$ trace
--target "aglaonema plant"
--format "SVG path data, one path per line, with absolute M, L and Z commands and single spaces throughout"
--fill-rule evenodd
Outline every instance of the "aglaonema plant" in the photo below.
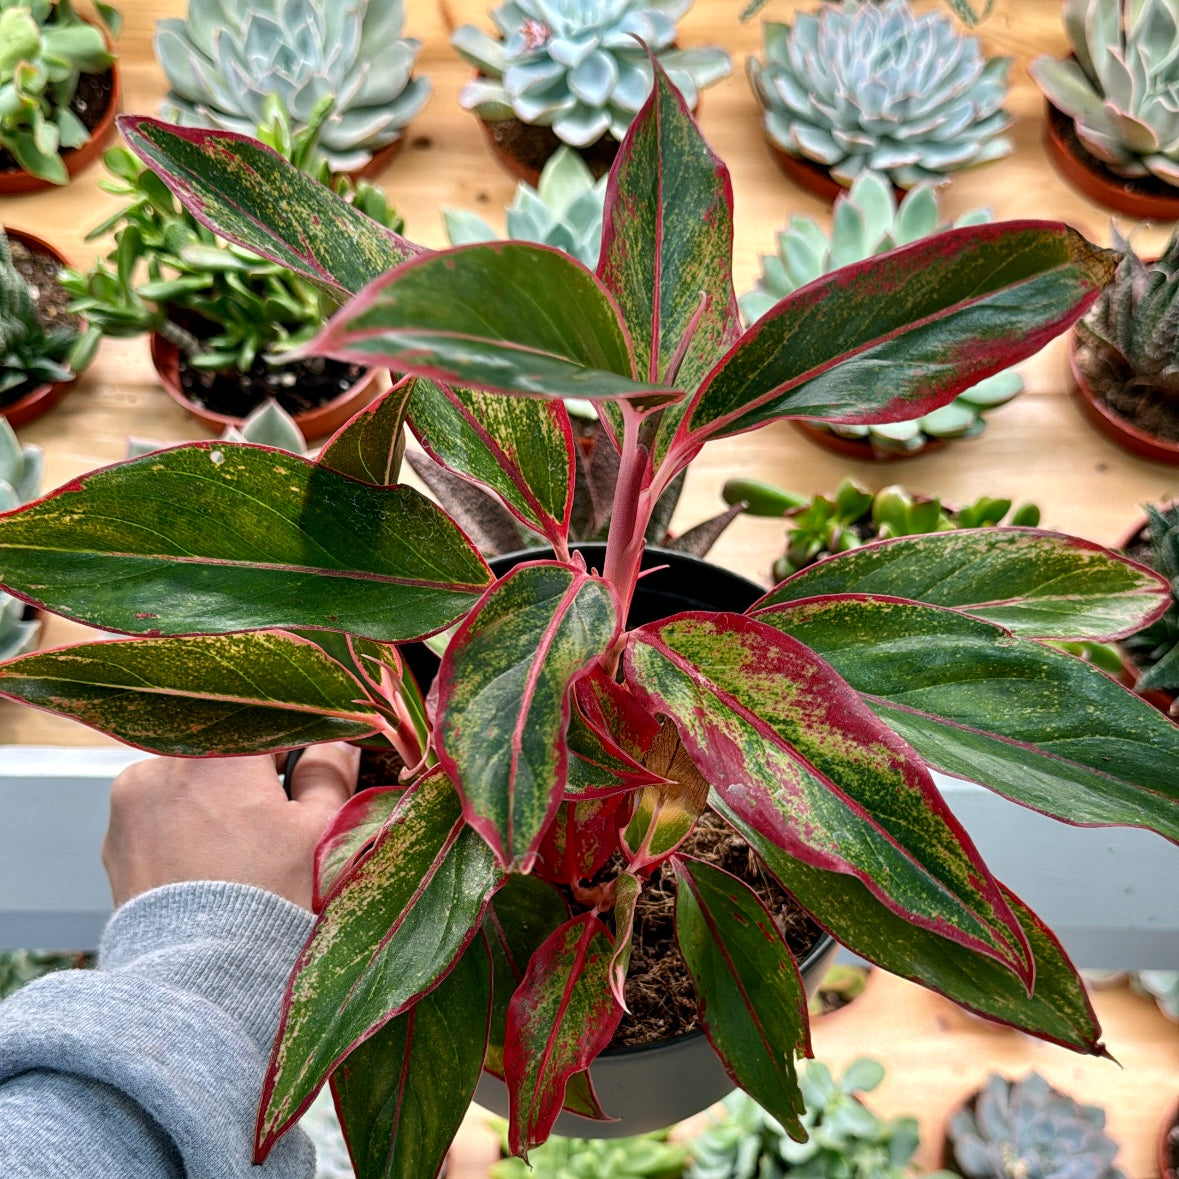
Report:
M 1101 1053 L 1100 1029 L 1067 955 L 1044 923 L 993 876 L 939 794 L 930 767 L 967 778 L 1071 824 L 1144 826 L 1179 840 L 1178 727 L 1096 670 L 1044 641 L 1112 638 L 1135 630 L 1165 609 L 1168 589 L 1157 574 L 1086 541 L 1031 529 L 973 529 L 872 543 L 791 576 L 744 613 L 694 611 L 628 626 L 649 518 L 662 493 L 707 443 L 789 416 L 867 423 L 914 417 L 1039 348 L 1091 305 L 1115 261 L 1062 224 L 1026 221 L 963 227 L 819 278 L 741 332 L 731 277 L 732 203 L 728 175 L 657 68 L 655 89 L 624 141 L 608 182 L 603 243 L 596 272 L 552 249 L 507 241 L 429 253 L 362 216 L 256 143 L 233 134 L 124 118 L 126 140 L 206 225 L 331 290 L 342 306 L 307 350 L 409 374 L 332 438 L 316 460 L 224 440 L 180 446 L 91 473 L 0 520 L 0 581 L 11 593 L 122 636 L 0 664 L 0 694 L 80 719 L 137 746 L 182 757 L 279 751 L 337 738 L 394 744 L 406 765 L 400 781 L 347 803 L 318 850 L 315 927 L 291 975 L 257 1117 L 256 1155 L 261 1160 L 329 1078 L 359 1175 L 434 1176 L 484 1067 L 507 1078 L 511 1150 L 522 1155 L 546 1137 L 563 1105 L 600 1117 L 588 1070 L 621 1021 L 636 899 L 658 865 L 678 883 L 675 926 L 707 1035 L 729 1074 L 795 1136 L 804 1134 L 794 1059 L 811 1053 L 801 979 L 777 927 L 748 884 L 681 850 L 705 815 L 742 835 L 761 869 L 850 949 L 977 1012 L 1084 1053 Z M 496 577 L 445 511 L 396 479 L 404 422 L 434 459 L 494 494 L 552 549 Z M 604 556 L 589 563 L 567 541 L 576 456 L 563 396 L 595 400 L 620 459 Z M 402 644 L 453 629 L 433 685 L 415 682 Z

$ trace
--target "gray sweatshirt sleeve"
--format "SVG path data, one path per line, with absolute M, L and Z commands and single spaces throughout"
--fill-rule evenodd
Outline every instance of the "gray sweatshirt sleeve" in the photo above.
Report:
M 137 897 L 116 912 L 103 934 L 97 971 L 69 970 L 36 980 L 0 1005 L 0 1174 L 7 1179 L 247 1179 L 309 1179 L 315 1173 L 314 1149 L 297 1127 L 282 1138 L 261 1168 L 250 1165 L 257 1105 L 287 975 L 312 926 L 312 915 L 278 896 L 244 885 L 216 881 L 167 885 Z

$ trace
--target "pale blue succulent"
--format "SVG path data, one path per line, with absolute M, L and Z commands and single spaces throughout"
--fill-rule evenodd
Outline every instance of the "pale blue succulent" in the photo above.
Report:
M 1130 178 L 1152 175 L 1169 184 L 1179 185 L 1179 4 L 1174 0 L 1065 0 L 1064 24 L 1073 55 L 1066 61 L 1041 56 L 1028 68 L 1050 103 L 1073 120 L 1077 136 L 1087 150 L 1116 173 Z
M 333 96 L 333 109 L 320 134 L 318 149 L 337 173 L 360 170 L 374 154 L 401 137 L 409 120 L 420 111 L 431 91 L 428 79 L 411 77 L 420 42 L 401 36 L 404 25 L 403 0 L 189 0 L 188 18 L 161 20 L 156 27 L 155 52 L 171 87 L 161 110 L 163 117 L 186 126 L 214 127 L 251 135 L 262 120 L 267 96 L 276 95 L 298 131 L 307 125 L 324 95 Z
M 793 24 L 766 22 L 764 63 L 751 56 L 748 61 L 749 80 L 763 109 L 766 134 L 782 150 L 825 167 L 846 187 L 865 169 L 881 172 L 900 188 L 943 180 L 950 173 L 1001 157 L 1012 149 L 1002 133 L 1011 121 L 1003 109 L 1011 58 L 984 59 L 978 38 L 960 34 L 949 17 L 937 12 L 916 14 L 906 0 L 887 0 L 882 4 L 848 0 L 824 4 L 817 12 L 798 14 Z
M 653 52 L 691 108 L 695 106 L 699 90 L 725 77 L 732 70 L 729 57 L 721 48 L 675 49 L 677 19 L 691 6 L 689 0 L 512 0 L 490 13 L 501 38 L 495 39 L 473 26 L 463 25 L 452 35 L 452 45 L 481 75 L 461 91 L 460 104 L 486 120 L 518 119 L 525 123 L 550 126 L 561 141 L 575 147 L 586 147 L 608 133 L 620 141 L 652 88 L 652 75 L 644 44 Z
M 0 415 L 0 512 L 10 511 L 35 498 L 39 491 L 44 469 L 42 449 L 32 444 L 21 444 L 6 418 Z M 40 626 L 38 621 L 24 618 L 25 602 L 0 591 L 0 659 L 8 659 L 31 650 L 35 645 Z
M 219 437 L 223 441 L 252 443 L 290 452 L 302 456 L 308 456 L 307 441 L 295 420 L 273 399 L 269 399 L 243 419 L 240 427 L 230 425 Z M 136 458 L 172 444 L 155 441 L 132 435 L 127 441 L 127 458 Z
M 601 242 L 606 176 L 594 180 L 590 169 L 574 151 L 562 145 L 546 163 L 535 188 L 524 182 L 518 183 L 513 199 L 506 212 L 507 238 L 553 246 L 571 255 L 593 270 L 597 265 Z M 476 214 L 465 210 L 443 209 L 447 238 L 452 246 L 496 240 L 498 235 L 490 225 Z
M 777 237 L 777 253 L 761 257 L 762 271 L 755 289 L 742 297 L 739 304 L 747 323 L 763 317 L 780 299 L 828 272 L 918 240 L 945 229 L 980 223 L 991 219 L 987 210 L 971 210 L 950 224 L 941 221 L 938 197 L 929 185 L 918 185 L 908 192 L 898 206 L 891 184 L 876 173 L 865 172 L 836 200 L 829 237 L 814 219 L 795 214 Z M 1024 389 L 1021 377 L 1011 368 L 987 378 L 963 392 L 954 401 L 930 413 L 908 421 L 870 425 L 843 425 L 811 424 L 844 437 L 867 440 L 879 454 L 913 454 L 933 440 L 972 437 L 985 429 L 984 412 L 1008 402 Z

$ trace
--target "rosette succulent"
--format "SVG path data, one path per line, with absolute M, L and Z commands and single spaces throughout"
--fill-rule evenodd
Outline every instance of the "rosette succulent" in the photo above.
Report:
M 561 141 L 575 147 L 586 147 L 607 134 L 620 141 L 651 90 L 652 78 L 647 52 L 636 37 L 654 54 L 690 107 L 695 107 L 699 91 L 730 73 L 731 61 L 722 48 L 674 49 L 677 19 L 690 7 L 690 0 L 516 0 L 497 7 L 490 15 L 502 37 L 494 39 L 473 26 L 462 26 L 453 34 L 452 45 L 481 75 L 461 92 L 460 104 L 488 121 L 516 118 L 525 123 L 550 126 Z
M 848 0 L 823 5 L 816 13 L 799 13 L 793 24 L 766 22 L 766 62 L 750 57 L 747 65 L 752 87 L 763 108 L 766 134 L 780 149 L 823 166 L 846 187 L 865 169 L 880 171 L 900 188 L 941 180 L 949 173 L 998 158 L 1012 149 L 1002 133 L 1010 121 L 1002 107 L 1011 58 L 984 59 L 978 39 L 958 33 L 951 19 L 937 12 L 916 14 L 905 0 L 888 0 L 883 4 Z
M 1104 1133 L 1105 1113 L 1100 1107 L 1079 1105 L 1074 1099 L 1050 1086 L 1044 1078 L 1033 1072 L 1013 1082 L 992 1073 L 970 1107 L 960 1110 L 951 1118 L 947 1133 L 955 1163 L 967 1179 L 1124 1179 L 1124 1173 L 1112 1165 L 1119 1145 Z
M 44 466 L 42 449 L 32 444 L 22 445 L 5 418 L 0 415 L 0 512 L 9 511 L 35 498 L 39 492 Z M 25 617 L 25 602 L 0 590 L 0 658 L 7 659 L 28 651 L 35 645 L 40 626 L 37 620 Z M 5 960 L 0 956 L 0 998 L 6 993 Z
M 405 11 L 401 0 L 190 0 L 187 19 L 165 19 L 158 23 L 154 50 L 171 87 L 161 110 L 164 117 L 186 126 L 211 127 L 251 134 L 262 119 L 265 98 L 276 94 L 298 130 L 308 125 L 319 103 L 330 94 L 334 106 L 320 133 L 319 150 L 336 173 L 361 170 L 375 153 L 400 138 L 407 123 L 419 112 L 430 94 L 429 80 L 410 77 L 420 42 L 401 37 Z
M 1179 185 L 1179 7 L 1174 0 L 1065 0 L 1063 21 L 1073 55 L 1064 61 L 1041 56 L 1029 69 L 1050 103 L 1073 120 L 1075 131 L 1084 147 L 1111 170 L 1125 177 L 1154 176 L 1168 184 Z
M 776 254 L 761 257 L 762 272 L 755 289 L 741 298 L 740 305 L 747 322 L 761 318 L 784 297 L 832 270 L 916 241 L 946 229 L 990 221 L 987 210 L 968 211 L 951 224 L 941 222 L 937 194 L 926 184 L 915 186 L 898 205 L 890 184 L 877 173 L 861 172 L 849 191 L 837 198 L 829 237 L 814 219 L 796 214 L 778 235 Z M 984 412 L 1008 402 L 1024 389 L 1021 377 L 1013 370 L 1005 370 L 964 391 L 953 402 L 921 417 L 907 421 L 872 425 L 815 425 L 843 437 L 866 440 L 878 457 L 918 453 L 933 439 L 976 437 L 985 428 Z

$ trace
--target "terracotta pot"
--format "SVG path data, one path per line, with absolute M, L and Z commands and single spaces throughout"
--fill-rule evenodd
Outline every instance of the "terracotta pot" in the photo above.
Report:
M 1157 1166 L 1160 1179 L 1179 1179 L 1179 1102 L 1169 1108 L 1160 1128 L 1157 1149 Z
M 1179 444 L 1158 438 L 1144 431 L 1109 407 L 1096 393 L 1077 361 L 1077 338 L 1075 328 L 1070 337 L 1069 360 L 1072 382 L 1071 391 L 1089 420 L 1109 438 L 1124 448 L 1145 458 L 1172 464 L 1179 463 Z
M 19 399 L 0 408 L 0 412 L 14 429 L 42 415 L 60 400 L 65 393 L 75 382 L 72 380 L 39 385 Z M 11 240 L 19 241 L 32 251 L 54 258 L 63 268 L 70 264 L 62 253 L 51 244 L 32 234 L 16 229 L 5 227 L 4 231 Z
M 102 118 L 92 132 L 89 140 L 80 147 L 66 151 L 62 156 L 68 174 L 71 178 L 95 160 L 103 150 L 113 131 L 115 119 L 119 111 L 122 96 L 120 72 L 116 61 L 110 68 L 112 86 L 108 107 Z M 19 169 L 0 170 L 0 195 L 14 195 L 58 187 L 50 182 Z
M 1072 130 L 1073 120 L 1049 103 L 1045 104 L 1044 136 L 1048 157 L 1064 178 L 1083 195 L 1107 208 L 1137 218 L 1157 220 L 1179 220 L 1179 189 L 1156 178 L 1122 178 L 1083 148 Z
M 294 415 L 294 420 L 308 441 L 331 434 L 368 404 L 376 394 L 380 369 L 371 369 L 365 372 L 348 389 L 332 400 L 310 411 Z M 217 432 L 222 432 L 230 426 L 239 426 L 244 419 L 210 411 L 193 403 L 182 388 L 180 377 L 180 353 L 177 345 L 154 332 L 150 338 L 151 358 L 165 390 L 189 414 Z
M 888 462 L 906 460 L 937 451 L 947 445 L 947 439 L 930 438 L 922 448 L 911 452 L 895 452 L 874 446 L 870 438 L 848 438 L 824 429 L 813 423 L 800 419 L 791 419 L 791 425 L 808 440 L 836 454 L 865 462 Z
M 352 181 L 357 182 L 364 180 L 373 181 L 389 166 L 404 146 L 406 136 L 404 132 L 396 140 L 375 152 L 368 162 L 358 169 L 345 173 Z
M 839 196 L 848 192 L 848 188 L 834 179 L 828 168 L 803 157 L 794 155 L 781 148 L 767 133 L 764 137 L 769 151 L 781 171 L 797 185 L 809 193 L 829 203 L 833 203 Z M 893 185 L 893 193 L 898 203 L 904 198 L 907 190 Z

